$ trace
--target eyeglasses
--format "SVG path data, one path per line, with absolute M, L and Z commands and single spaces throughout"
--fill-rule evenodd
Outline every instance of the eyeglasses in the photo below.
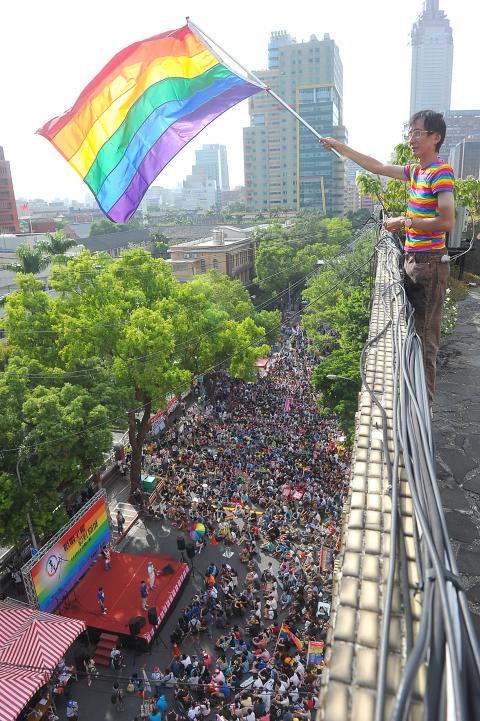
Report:
M 411 139 L 417 140 L 421 139 L 421 137 L 423 133 L 432 134 L 433 131 L 424 130 L 420 129 L 415 129 L 413 130 L 409 130 L 408 133 L 408 138 Z

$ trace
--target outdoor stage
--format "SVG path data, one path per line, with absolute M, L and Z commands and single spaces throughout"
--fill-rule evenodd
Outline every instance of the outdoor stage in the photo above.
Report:
M 188 564 L 175 562 L 171 557 L 155 554 L 141 555 L 111 552 L 111 569 L 105 571 L 103 557 L 99 558 L 61 603 L 55 612 L 63 616 L 81 620 L 91 629 L 130 637 L 129 622 L 132 617 L 143 616 L 146 622 L 139 632 L 137 638 L 146 643 L 150 643 L 181 590 L 190 570 Z M 149 590 L 147 606 L 156 608 L 159 623 L 155 626 L 149 623 L 147 611 L 142 611 L 139 587 L 142 580 L 146 581 Z M 159 573 L 155 580 L 155 589 L 150 591 L 146 564 L 151 560 Z M 106 614 L 101 613 L 96 594 L 102 585 L 105 595 Z M 162 574 L 161 572 L 167 565 L 173 569 L 173 573 Z

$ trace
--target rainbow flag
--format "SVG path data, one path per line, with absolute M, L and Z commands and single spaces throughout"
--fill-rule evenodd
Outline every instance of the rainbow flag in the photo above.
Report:
M 280 629 L 279 636 L 285 639 L 286 638 L 292 642 L 299 650 L 303 650 L 304 645 L 302 640 L 297 637 L 289 628 L 286 624 L 282 624 Z
M 322 641 L 308 641 L 307 665 L 314 665 L 323 662 L 323 658 L 324 644 Z
M 114 222 L 126 222 L 134 214 L 150 184 L 179 151 L 211 122 L 225 111 L 264 88 L 237 75 L 216 56 L 186 24 L 181 28 L 163 33 L 135 43 L 119 52 L 84 89 L 71 109 L 46 123 L 37 132 L 51 142 L 88 185 L 102 211 Z

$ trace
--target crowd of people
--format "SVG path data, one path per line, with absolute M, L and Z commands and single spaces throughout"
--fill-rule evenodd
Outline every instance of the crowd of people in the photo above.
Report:
M 216 714 L 217 720 L 242 718 L 269 721 L 313 718 L 323 664 L 322 654 L 309 655 L 309 641 L 317 650 L 323 648 L 328 630 L 334 558 L 340 542 L 341 511 L 348 489 L 347 473 L 349 458 L 335 423 L 322 417 L 309 381 L 313 363 L 303 331 L 297 327 L 270 361 L 267 374 L 253 385 L 221 376 L 202 408 L 195 403 L 160 439 L 150 441 L 144 456 L 144 469 L 160 478 L 158 502 L 149 509 L 152 514 L 166 519 L 182 532 L 200 523 L 207 529 L 195 542 L 199 554 L 207 543 L 219 544 L 235 554 L 231 561 L 205 567 L 203 589 L 182 612 L 171 637 L 173 660 L 164 671 L 155 666 L 148 683 L 153 693 L 161 694 L 165 688 L 174 688 L 176 706 L 167 713 L 195 719 Z

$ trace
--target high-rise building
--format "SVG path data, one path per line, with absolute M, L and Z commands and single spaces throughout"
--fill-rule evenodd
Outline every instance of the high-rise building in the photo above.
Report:
M 272 31 L 268 47 L 268 69 L 277 69 L 279 66 L 279 55 L 281 47 L 296 42 L 296 40 L 289 35 L 286 31 Z
M 217 186 L 216 181 L 208 178 L 208 169 L 205 167 L 197 167 L 195 173 L 193 166 L 192 173 L 183 182 L 182 194 L 176 198 L 176 206 L 185 210 L 209 210 L 219 204 L 219 192 Z
M 196 162 L 192 169 L 193 176 L 197 173 L 197 168 L 203 174 L 206 168 L 207 179 L 216 181 L 218 191 L 229 190 L 229 176 L 226 145 L 206 144 L 199 150 L 195 150 Z
M 305 208 L 339 215 L 344 213 L 344 162 L 332 153 L 325 151 L 315 137 L 269 94 L 261 93 L 249 98 L 250 127 L 244 129 L 244 151 L 246 202 L 248 209 L 261 211 L 282 208 L 294 210 Z M 321 42 L 313 35 L 308 42 L 298 43 L 285 33 L 273 33 L 269 47 L 269 69 L 256 73 L 262 80 L 322 135 L 335 137 L 346 143 L 346 131 L 343 125 L 343 69 L 337 44 L 326 34 Z
M 356 178 L 358 174 L 367 172 L 349 158 L 346 163 L 344 203 L 345 213 L 354 213 L 360 209 L 361 196 L 356 182 Z
M 412 57 L 411 82 L 410 115 L 420 110 L 430 109 L 435 111 L 444 113 L 450 111 L 453 56 L 453 41 L 452 30 L 448 19 L 443 11 L 439 9 L 439 0 L 425 0 L 423 11 L 413 26 L 411 33 Z
M 447 128 L 445 140 L 441 147 L 439 155 L 443 159 L 447 161 L 451 150 L 466 138 L 480 136 L 480 109 L 473 109 L 469 110 L 452 110 L 445 115 L 445 119 Z
M 448 160 L 454 170 L 455 178 L 465 179 L 471 177 L 478 179 L 480 178 L 480 136 L 465 138 L 453 148 L 450 152 Z
M 14 192 L 10 166 L 9 162 L 5 160 L 4 150 L 0 145 L 0 233 L 19 233 L 20 229 Z

